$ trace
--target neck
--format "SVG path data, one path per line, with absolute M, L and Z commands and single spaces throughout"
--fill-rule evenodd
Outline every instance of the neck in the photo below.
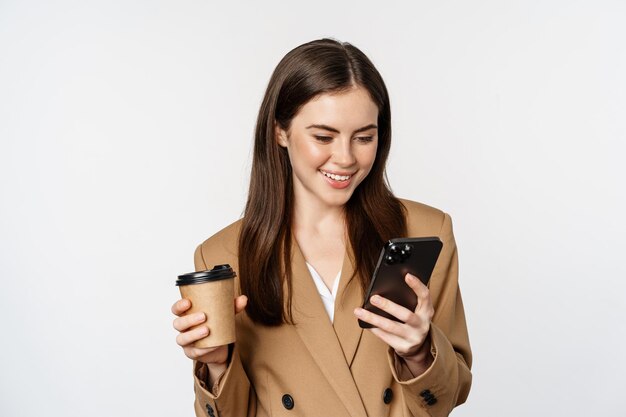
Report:
M 345 214 L 343 206 L 331 207 L 326 206 L 322 207 L 318 207 L 317 205 L 301 204 L 300 205 L 296 199 L 294 207 L 294 222 L 293 227 L 296 234 L 302 233 L 313 234 L 321 233 L 327 235 L 341 236 L 343 241 L 346 226 L 345 221 Z

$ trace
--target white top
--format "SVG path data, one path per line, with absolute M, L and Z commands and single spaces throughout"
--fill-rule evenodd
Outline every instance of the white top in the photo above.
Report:
M 333 322 L 334 318 L 334 304 L 338 289 L 338 285 L 340 280 L 341 269 L 335 278 L 333 283 L 332 290 L 328 288 L 321 277 L 313 267 L 307 262 L 306 263 L 309 270 L 325 308 L 329 316 L 331 323 Z

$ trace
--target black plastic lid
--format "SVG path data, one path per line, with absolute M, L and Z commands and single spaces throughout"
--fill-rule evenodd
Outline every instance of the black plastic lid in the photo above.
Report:
M 233 278 L 237 275 L 230 266 L 229 264 L 215 265 L 212 270 L 193 272 L 180 275 L 176 281 L 176 286 L 180 286 L 198 284 L 232 278 Z

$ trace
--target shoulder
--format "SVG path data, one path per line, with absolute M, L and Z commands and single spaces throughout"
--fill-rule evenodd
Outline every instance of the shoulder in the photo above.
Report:
M 399 199 L 406 211 L 407 226 L 408 236 L 431 236 L 440 234 L 446 223 L 450 223 L 450 216 L 442 210 L 419 202 L 403 199 Z
M 237 263 L 238 243 L 242 220 L 239 219 L 219 231 L 201 243 L 196 249 L 195 256 L 196 269 L 201 269 L 199 267 L 210 268 L 215 265 L 227 263 L 234 267 Z

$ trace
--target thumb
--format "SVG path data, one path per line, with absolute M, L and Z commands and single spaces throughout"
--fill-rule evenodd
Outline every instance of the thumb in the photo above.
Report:
M 238 314 L 245 309 L 245 308 L 247 304 L 248 300 L 247 296 L 243 295 L 241 295 L 235 298 L 235 313 Z
M 407 273 L 405 277 L 405 281 L 409 287 L 411 287 L 418 297 L 425 296 L 428 292 L 428 287 L 422 283 L 422 281 L 414 275 Z
M 431 306 L 430 296 L 430 292 L 428 288 L 420 279 L 409 273 L 407 273 L 405 277 L 405 281 L 412 289 L 415 293 L 417 297 L 418 303 L 415 311 L 424 305 Z

